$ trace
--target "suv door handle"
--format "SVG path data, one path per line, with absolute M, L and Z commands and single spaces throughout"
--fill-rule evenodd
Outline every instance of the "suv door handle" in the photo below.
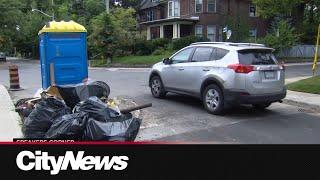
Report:
M 203 71 L 207 72 L 211 70 L 207 68 L 205 68 L 204 67 Z
M 184 68 L 180 68 L 177 70 L 182 71 L 184 70 Z

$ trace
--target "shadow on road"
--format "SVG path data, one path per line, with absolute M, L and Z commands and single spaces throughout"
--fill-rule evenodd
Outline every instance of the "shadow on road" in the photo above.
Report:
M 260 110 L 254 108 L 250 105 L 237 105 L 239 106 L 234 106 L 229 108 L 225 110 L 225 113 L 220 116 L 231 118 L 236 118 L 234 119 L 241 118 L 251 118 L 272 116 L 277 115 L 281 115 L 281 113 L 274 111 L 270 109 Z M 204 108 L 201 101 L 197 98 L 192 97 L 185 95 L 171 94 L 171 93 L 167 95 L 165 99 L 162 100 L 167 101 L 174 102 L 176 103 L 191 107 L 192 109 L 196 109 L 202 111 L 204 112 L 202 113 L 207 113 Z M 272 108 L 272 107 L 273 106 L 269 107 Z

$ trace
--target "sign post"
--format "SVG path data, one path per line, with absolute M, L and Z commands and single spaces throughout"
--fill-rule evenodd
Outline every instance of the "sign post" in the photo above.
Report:
M 318 30 L 317 41 L 315 53 L 314 61 L 312 69 L 313 73 L 313 76 L 315 76 L 317 71 L 318 61 L 318 52 L 319 46 L 320 32 L 320 25 L 319 23 Z

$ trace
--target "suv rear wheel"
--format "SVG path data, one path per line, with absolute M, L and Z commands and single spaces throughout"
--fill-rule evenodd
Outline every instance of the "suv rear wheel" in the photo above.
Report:
M 159 76 L 155 76 L 151 78 L 151 91 L 152 95 L 156 98 L 164 98 L 166 94 L 163 84 Z
M 224 99 L 222 91 L 217 85 L 213 84 L 212 84 L 208 86 L 207 86 L 203 93 L 202 98 L 203 104 L 205 108 L 208 112 L 212 114 L 219 115 L 223 113 L 224 107 Z

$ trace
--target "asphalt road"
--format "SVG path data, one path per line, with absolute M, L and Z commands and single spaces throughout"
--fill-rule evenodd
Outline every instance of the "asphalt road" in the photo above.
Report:
M 148 70 L 134 70 L 98 69 L 89 71 L 89 77 L 93 80 L 101 80 L 107 82 L 111 88 L 111 93 L 110 97 L 121 96 L 130 98 L 139 103 L 152 102 L 154 106 L 143 111 L 143 123 L 139 134 L 137 140 L 151 140 L 181 142 L 231 143 L 290 143 L 320 143 L 320 113 L 313 112 L 308 110 L 289 105 L 277 103 L 273 105 L 266 111 L 257 111 L 249 107 L 238 107 L 228 111 L 225 116 L 216 116 L 207 114 L 203 108 L 200 101 L 196 99 L 184 96 L 173 94 L 168 94 L 167 98 L 161 100 L 152 98 L 147 83 Z M 14 100 L 26 97 L 30 97 L 41 87 L 40 66 L 37 61 L 13 61 L 0 64 L 0 84 L 9 85 L 9 79 L 7 65 L 13 62 L 19 66 L 20 84 L 25 90 L 11 93 Z M 287 78 L 292 78 L 311 75 L 310 65 L 300 65 L 287 67 Z

